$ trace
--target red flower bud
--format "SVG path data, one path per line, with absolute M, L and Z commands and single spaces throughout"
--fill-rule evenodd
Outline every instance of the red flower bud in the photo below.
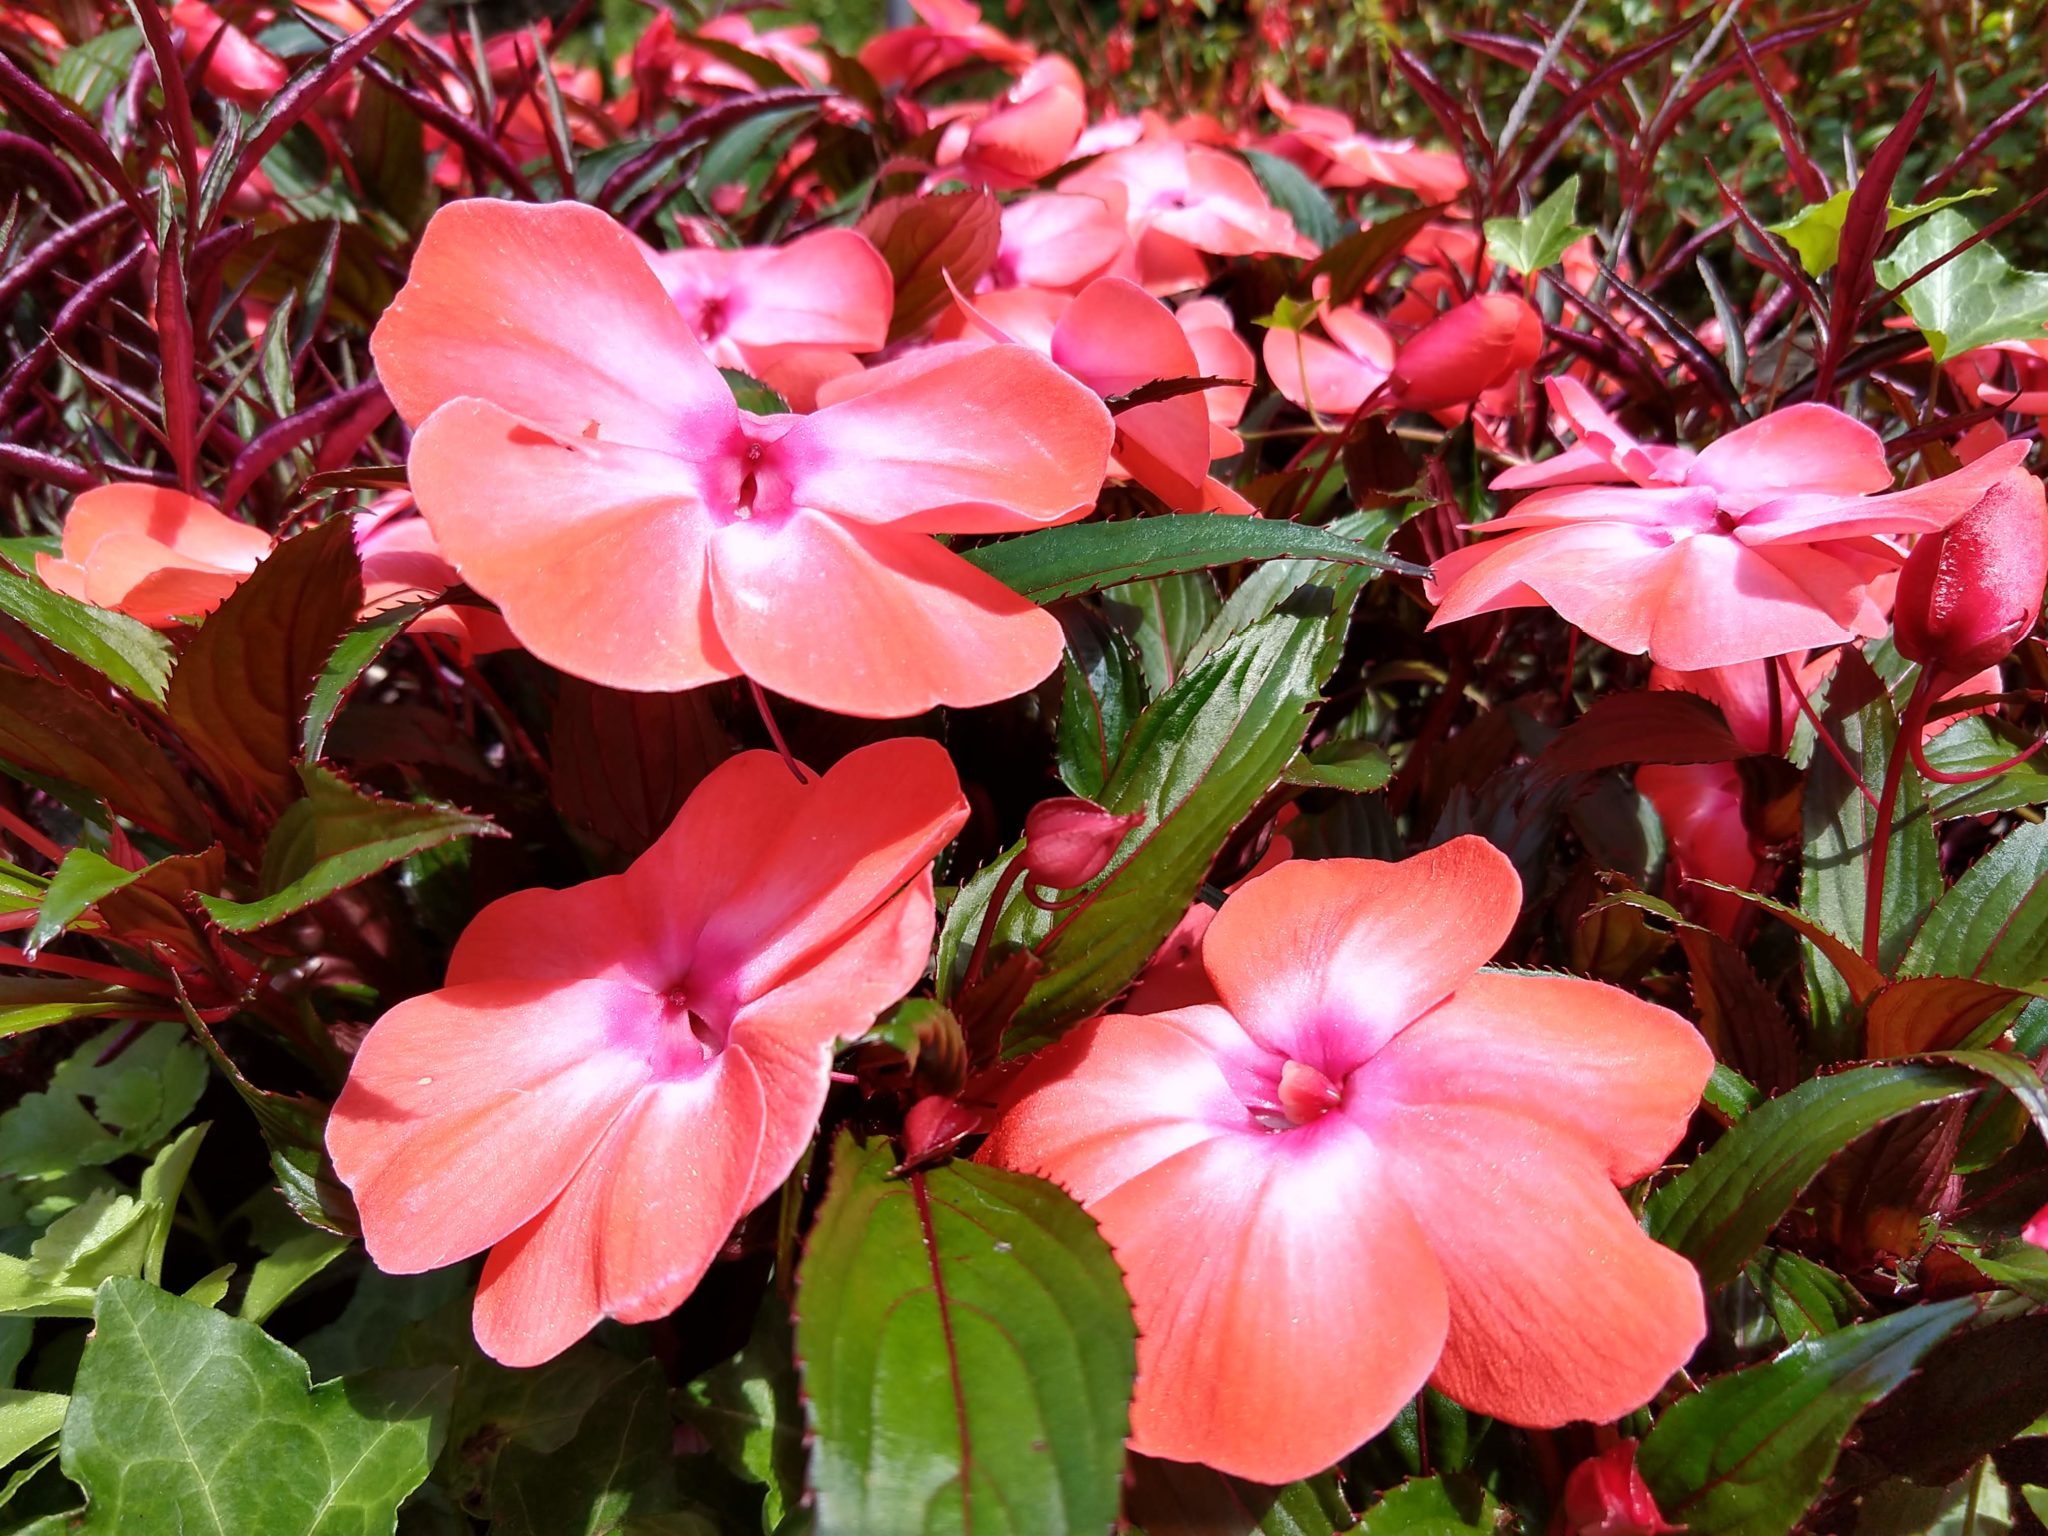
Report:
M 932 1095 L 918 1100 L 906 1114 L 903 1133 L 905 1165 L 924 1164 L 942 1157 L 966 1137 L 983 1129 L 983 1116 L 950 1097 Z
M 2048 575 L 2048 502 L 2039 479 L 2018 471 L 1991 484 L 1977 504 L 1945 528 L 1921 538 L 1910 553 L 1899 580 L 1895 608 L 1896 645 L 1901 654 L 1929 669 L 1933 685 L 1945 688 L 2003 660 L 2033 628 L 2039 616 Z
M 1681 1529 L 1665 1522 L 1635 1464 L 1636 1440 L 1622 1440 L 1605 1452 L 1580 1463 L 1568 1477 L 1562 1496 L 1558 1526 L 1564 1536 L 1658 1536 Z
M 1106 867 L 1132 828 L 1142 820 L 1140 812 L 1120 817 L 1083 798 L 1065 797 L 1040 802 L 1028 815 L 1025 824 L 1025 845 L 1022 856 L 1027 875 L 1033 883 L 1058 889 L 1072 889 L 1086 884 Z
M 1506 294 L 1487 294 L 1458 305 L 1431 321 L 1401 349 L 1389 381 L 1389 391 L 1403 408 L 1427 412 L 1467 403 L 1533 365 L 1541 352 L 1543 337 L 1541 316 L 1521 298 Z

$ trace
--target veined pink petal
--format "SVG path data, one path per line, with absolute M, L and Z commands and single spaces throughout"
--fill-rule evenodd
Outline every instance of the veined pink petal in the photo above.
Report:
M 798 701 L 866 718 L 902 718 L 943 703 L 963 708 L 993 702 L 1030 689 L 1056 668 L 1065 642 L 1053 617 L 919 533 L 847 523 L 801 508 L 773 529 L 742 522 L 722 528 L 710 543 L 711 586 L 719 634 L 747 676 Z
M 996 185 L 1027 187 L 1063 164 L 1087 122 L 1086 99 L 1069 63 L 1055 55 L 1039 59 L 1003 102 L 969 132 L 964 160 L 969 171 Z
M 1697 532 L 1715 528 L 1717 512 L 1711 492 L 1697 488 L 1597 484 L 1561 486 L 1540 490 L 1517 503 L 1509 513 L 1469 527 L 1488 532 L 1560 527 L 1573 524 L 1610 523 L 1681 532 Z
M 1678 1015 L 1611 986 L 1568 976 L 1480 971 L 1394 1039 L 1362 1069 L 1347 1103 L 1371 1104 L 1390 1098 L 1425 1114 L 1433 1104 L 1488 1106 L 1527 1116 L 1575 1136 L 1600 1162 L 1615 1184 L 1631 1183 L 1657 1168 L 1681 1138 L 1714 1063 L 1700 1032 Z
M 1102 402 L 1051 362 L 1021 347 L 998 346 L 969 351 L 804 417 L 769 451 L 797 506 L 903 530 L 997 533 L 1062 521 L 1092 508 L 1105 472 L 1113 430 Z
M 188 561 L 170 547 L 139 534 L 115 532 L 98 540 L 82 570 L 82 589 L 74 594 L 97 606 L 118 610 L 155 627 L 168 627 L 181 617 L 209 614 L 246 578 L 248 570 L 224 570 Z
M 1512 466 L 1489 482 L 1489 488 L 1495 490 L 1516 490 L 1559 487 L 1597 485 L 1613 482 L 1617 477 L 1616 469 L 1606 456 L 1592 446 L 1581 443 L 1564 449 L 1549 458 Z
M 1257 376 L 1253 351 L 1237 331 L 1227 307 L 1213 298 L 1200 298 L 1181 305 L 1174 314 L 1195 353 L 1197 371 L 1202 376 L 1244 381 L 1246 388 L 1211 388 L 1202 396 L 1212 423 L 1224 429 L 1237 427 L 1252 393 L 1250 386 Z M 1226 452 L 1216 453 L 1212 439 L 1212 457 L 1224 457 L 1241 447 L 1234 434 Z
M 1505 856 L 1478 837 L 1466 836 L 1396 864 L 1356 859 L 1289 861 L 1243 884 L 1222 907 L 1203 939 L 1203 963 L 1222 1001 L 1254 1040 L 1282 1056 L 1304 1062 L 1338 1080 L 1473 975 L 1505 942 L 1520 912 L 1521 882 Z
M 514 1367 L 540 1364 L 560 1353 L 608 1314 L 637 1322 L 667 1314 L 693 1289 L 744 1208 L 762 1113 L 762 1088 L 744 1055 L 727 1050 L 698 1076 L 650 1085 L 637 1093 L 550 1207 L 492 1249 L 480 1281 L 473 1318 L 478 1343 L 491 1357 Z
M 1503 609 L 1543 604 L 1613 648 L 1640 655 L 1648 649 L 1675 549 L 1656 528 L 1590 522 L 1515 532 L 1452 552 L 1432 566 L 1432 583 L 1439 605 L 1428 628 Z
M 1646 645 L 1647 653 L 1666 666 L 1689 672 L 1826 647 L 1884 630 L 1883 613 L 1869 600 L 1864 584 L 1873 573 L 1830 559 L 1830 546 L 1796 546 L 1779 549 L 1752 549 L 1738 539 L 1704 535 L 1677 544 L 1663 567 L 1662 597 Z M 1842 579 L 1861 575 L 1864 582 Z
M 644 1029 L 657 1002 L 647 992 L 614 982 L 509 981 L 460 986 L 410 999 L 387 1012 L 363 1042 L 325 1134 L 337 1172 L 354 1193 L 372 1257 L 387 1272 L 410 1273 L 433 1269 L 483 1250 L 532 1218 L 562 1190 L 619 1111 L 648 1079 L 649 1064 L 616 1034 Z
M 379 322 L 371 343 L 380 378 L 403 418 L 417 428 L 436 408 L 461 396 L 479 396 L 510 413 L 571 435 L 699 454 L 733 432 L 737 412 L 729 390 L 707 359 L 630 234 L 601 211 L 573 201 L 534 205 L 476 198 L 448 204 L 436 213 L 418 247 L 407 283 Z
M 1758 500 L 1805 490 L 1845 496 L 1888 490 L 1893 482 L 1881 439 L 1872 429 L 1835 408 L 1815 403 L 1802 403 L 1776 410 L 1736 429 L 1702 449 L 1686 472 L 1687 484 L 1711 486 L 1726 494 Z
M 1432 1382 L 1466 1408 L 1532 1427 L 1554 1427 L 1576 1419 L 1608 1421 L 1644 1405 L 1686 1361 L 1706 1332 L 1700 1278 L 1685 1259 L 1647 1237 L 1597 1163 L 1573 1135 L 1487 1106 L 1386 1107 L 1372 1127 L 1373 1141 L 1387 1152 L 1390 1180 L 1441 1257 L 1449 1294 L 1449 1334 Z
M 1000 287 L 1029 287 L 1072 290 L 1099 275 L 1130 246 L 1123 214 L 1096 197 L 1064 193 L 1043 193 L 1021 199 L 1003 209 L 1001 241 L 996 267 Z
M 1952 473 L 1906 489 L 1873 496 L 1787 498 L 1746 515 L 1738 527 L 1738 537 L 1751 544 L 1812 542 L 1870 535 L 1891 536 L 1929 532 L 1942 528 L 1976 505 L 1990 484 L 2021 468 L 2032 444 L 2017 440 L 2001 446 Z
M 1194 377 L 1198 366 L 1192 345 L 1169 309 L 1134 283 L 1105 277 L 1088 286 L 1063 313 L 1049 341 L 1052 359 L 1102 397 L 1124 394 L 1156 380 Z M 1132 408 L 1115 416 L 1115 458 L 1124 471 L 1179 511 L 1200 511 L 1210 458 L 1208 412 L 1197 393 Z
M 469 583 L 499 604 L 511 629 L 534 654 L 566 671 L 615 687 L 672 691 L 735 675 L 738 670 L 712 626 L 704 572 L 706 543 L 712 532 L 706 496 L 732 493 L 704 483 L 700 467 L 669 455 L 620 444 L 551 435 L 479 400 L 464 399 L 445 405 L 420 426 L 411 448 L 410 475 L 416 498 L 442 550 Z M 731 461 L 706 467 L 738 476 L 740 458 L 734 442 Z
M 65 559 L 85 561 L 104 538 L 117 533 L 147 538 L 198 567 L 246 574 L 268 553 L 274 540 L 263 530 L 226 515 L 202 501 L 166 487 L 127 483 L 102 486 L 83 493 L 73 502 L 64 519 L 62 542 Z
M 1310 410 L 1325 418 L 1347 418 L 1387 381 L 1388 369 L 1308 333 L 1269 328 L 1261 344 L 1265 368 L 1282 396 L 1301 409 Z
M 1262 1483 L 1286 1482 L 1324 1468 L 1385 1427 L 1428 1377 L 1446 1338 L 1447 1310 L 1444 1274 L 1410 1211 L 1391 1192 L 1371 1142 L 1340 1115 L 1283 1135 L 1240 1134 L 1215 1137 L 1187 1149 L 1094 1202 L 1091 1209 L 1126 1272 L 1139 1331 L 1139 1383 L 1133 1404 L 1131 1447 L 1144 1454 L 1201 1462 Z

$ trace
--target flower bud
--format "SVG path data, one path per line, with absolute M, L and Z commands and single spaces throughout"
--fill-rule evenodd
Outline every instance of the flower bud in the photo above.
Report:
M 1076 797 L 1064 797 L 1040 802 L 1026 817 L 1023 859 L 1026 872 L 1033 883 L 1058 889 L 1074 889 L 1095 878 L 1109 863 L 1132 828 L 1143 819 L 1141 813 L 1117 816 L 1090 801 Z
M 2015 473 L 1992 483 L 1975 506 L 1946 527 L 1921 538 L 1910 552 L 1899 580 L 1895 606 L 1896 645 L 1901 654 L 1926 668 L 1935 687 L 1953 684 L 2003 660 L 2033 628 L 2039 616 L 2048 575 L 2048 504 L 2041 482 L 2031 474 Z
M 1635 1464 L 1637 1441 L 1624 1439 L 1603 1453 L 1580 1463 L 1568 1477 L 1562 1496 L 1559 1523 L 1563 1536 L 1656 1536 L 1681 1529 L 1665 1522 Z
M 1467 403 L 1533 365 L 1541 352 L 1543 336 L 1541 316 L 1524 300 L 1508 294 L 1486 294 L 1456 306 L 1425 325 L 1400 351 L 1387 388 L 1402 408 L 1429 412 Z
M 942 1158 L 967 1137 L 984 1129 L 982 1114 L 952 1098 L 933 1095 L 918 1100 L 906 1114 L 902 1139 L 906 1166 L 923 1166 Z

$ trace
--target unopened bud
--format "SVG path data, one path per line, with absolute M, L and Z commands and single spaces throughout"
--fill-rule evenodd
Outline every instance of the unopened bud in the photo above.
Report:
M 966 1137 L 983 1129 L 982 1115 L 952 1098 L 934 1095 L 918 1100 L 906 1114 L 902 1139 L 905 1166 L 924 1165 L 941 1158 Z
M 1457 305 L 1429 323 L 1400 350 L 1387 389 L 1402 408 L 1427 412 L 1467 403 L 1535 364 L 1543 346 L 1542 319 L 1526 301 L 1509 294 L 1486 294 Z
M 1023 859 L 1027 875 L 1033 883 L 1057 889 L 1073 889 L 1086 884 L 1105 869 L 1131 830 L 1143 820 L 1141 812 L 1118 816 L 1089 801 L 1075 796 L 1042 801 L 1026 817 Z
M 2021 471 L 1992 483 L 1975 506 L 1944 528 L 1922 537 L 1913 548 L 1899 579 L 1894 609 L 1898 652 L 1927 669 L 1934 687 L 1948 687 L 2002 661 L 2031 631 L 2040 615 L 2044 584 L 2048 584 L 2048 500 L 2038 479 Z
M 1568 1477 L 1561 1500 L 1560 1525 L 1565 1536 L 1657 1536 L 1680 1529 L 1665 1522 L 1636 1466 L 1636 1440 L 1622 1440 L 1605 1452 L 1580 1463 Z

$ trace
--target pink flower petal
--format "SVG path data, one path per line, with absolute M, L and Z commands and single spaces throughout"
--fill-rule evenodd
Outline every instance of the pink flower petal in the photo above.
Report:
M 867 718 L 905 718 L 942 703 L 964 708 L 1009 698 L 1036 685 L 1058 665 L 1064 641 L 1056 619 L 921 534 L 885 527 L 857 527 L 799 508 L 773 529 L 739 521 L 720 530 L 710 543 L 711 581 L 718 633 L 745 674 L 771 690 L 819 707 Z
M 1223 906 L 1203 939 L 1203 961 L 1223 1003 L 1257 1043 L 1282 1056 L 1303 1061 L 1336 1079 L 1356 1067 L 1490 960 L 1509 935 L 1520 912 L 1521 884 L 1508 859 L 1480 838 L 1466 836 L 1399 863 L 1354 859 L 1286 862 L 1242 885 Z
M 434 409 L 460 396 L 481 396 L 514 415 L 580 436 L 594 423 L 601 440 L 693 452 L 730 435 L 737 417 L 733 399 L 644 259 L 639 245 L 614 219 L 574 201 L 533 205 L 479 198 L 445 205 L 431 220 L 415 254 L 408 282 L 380 320 L 371 343 L 380 378 L 404 420 L 417 427 Z
M 1724 492 L 1758 499 L 1807 490 L 1845 496 L 1889 490 L 1893 480 L 1881 439 L 1871 428 L 1832 407 L 1806 402 L 1777 410 L 1746 424 L 1702 449 L 1686 473 L 1687 484 L 1711 486 Z
M 1101 401 L 1055 365 L 1022 347 L 998 346 L 957 353 L 929 370 L 913 373 L 802 418 L 770 451 L 797 505 L 865 522 L 925 531 L 1003 532 L 1063 521 L 1091 509 L 1102 482 L 1112 435 L 1111 417 Z
M 1276 388 L 1290 403 L 1328 419 L 1349 417 L 1387 380 L 1387 369 L 1308 333 L 1268 329 L 1261 344 L 1264 365 Z
M 1808 498 L 1769 505 L 1744 518 L 1737 533 L 1746 543 L 1794 543 L 1872 535 L 1889 536 L 1930 532 L 1946 526 L 1976 505 L 1991 484 L 2020 468 L 2032 445 L 2022 440 L 2001 446 L 1952 473 L 1903 490 L 1865 497 Z
M 538 431 L 483 400 L 465 399 L 444 406 L 420 426 L 413 443 L 409 471 L 416 498 L 442 550 L 467 581 L 499 604 L 511 629 L 534 654 L 570 673 L 615 687 L 672 692 L 734 675 L 738 670 L 713 627 L 704 573 L 710 519 L 700 467 L 660 452 Z M 738 446 L 729 465 L 716 466 L 738 475 Z
M 894 281 L 886 261 L 866 237 L 851 229 L 831 228 L 811 232 L 771 251 L 737 281 L 727 309 L 727 334 L 743 346 L 807 345 L 837 347 L 856 352 L 874 351 L 886 344 L 894 300 Z
M 1399 1035 L 1364 1068 L 1358 1082 L 1360 1100 L 1394 1099 L 1424 1114 L 1435 1104 L 1487 1106 L 1529 1116 L 1576 1137 L 1598 1156 L 1614 1183 L 1632 1182 L 1658 1167 L 1682 1136 L 1713 1066 L 1713 1056 L 1696 1028 L 1677 1015 L 1615 987 L 1568 976 L 1479 972 Z
M 1575 1136 L 1488 1106 L 1387 1108 L 1372 1126 L 1373 1141 L 1387 1152 L 1389 1178 L 1441 1257 L 1449 1294 L 1449 1336 L 1431 1381 L 1466 1408 L 1534 1428 L 1614 1419 L 1645 1404 L 1683 1364 L 1706 1332 L 1700 1279 L 1689 1262 L 1644 1235 L 1614 1187 Z

